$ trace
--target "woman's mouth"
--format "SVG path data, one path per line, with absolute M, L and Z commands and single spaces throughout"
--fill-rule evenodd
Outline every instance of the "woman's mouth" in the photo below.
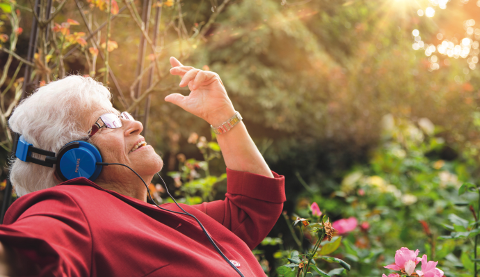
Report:
M 138 149 L 142 147 L 147 145 L 145 141 L 141 141 L 139 142 L 131 149 L 129 153 L 133 152 Z

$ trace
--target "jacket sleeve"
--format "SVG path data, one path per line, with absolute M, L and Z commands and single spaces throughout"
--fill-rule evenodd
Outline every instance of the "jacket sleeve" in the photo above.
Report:
M 88 223 L 81 209 L 74 199 L 67 194 L 60 192 L 51 191 L 46 193 L 28 195 L 20 197 L 9 209 L 5 219 L 5 225 L 0 225 L 0 241 L 14 250 L 21 256 L 35 264 L 40 268 L 41 273 L 34 276 L 90 276 L 92 245 L 91 235 Z
M 239 237 L 252 249 L 256 247 L 268 234 L 275 224 L 281 214 L 285 200 L 284 177 L 273 172 L 274 178 L 271 178 L 251 173 L 232 170 L 227 168 L 227 191 L 225 200 L 204 203 L 195 206 L 222 224 L 229 229 Z

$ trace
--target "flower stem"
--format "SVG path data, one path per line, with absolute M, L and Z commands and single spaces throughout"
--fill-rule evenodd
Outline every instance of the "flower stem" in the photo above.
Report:
M 307 274 L 311 260 L 313 260 L 314 257 L 321 243 L 322 242 L 325 235 L 324 233 L 317 241 L 311 253 L 311 258 L 308 258 L 307 265 L 306 265 L 304 273 L 304 277 L 308 276 L 307 275 Z
M 293 238 L 297 245 L 299 250 L 301 251 L 302 249 L 302 244 L 300 240 L 298 238 L 295 232 L 295 231 L 291 225 L 292 225 L 288 218 L 289 217 L 285 214 L 282 214 L 286 222 L 290 232 L 291 233 Z

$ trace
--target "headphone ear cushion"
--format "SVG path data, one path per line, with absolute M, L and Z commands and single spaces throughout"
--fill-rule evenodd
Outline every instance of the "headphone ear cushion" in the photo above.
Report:
M 94 181 L 99 175 L 102 169 L 102 165 L 97 165 L 98 162 L 102 162 L 101 154 L 95 146 L 85 141 L 74 141 L 65 145 L 59 152 L 57 156 L 57 163 L 56 172 L 59 177 L 64 181 L 80 177 L 84 177 Z

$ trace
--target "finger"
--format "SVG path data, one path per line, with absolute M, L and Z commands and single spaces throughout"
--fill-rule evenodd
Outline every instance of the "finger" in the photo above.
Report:
M 183 76 L 181 81 L 179 85 L 181 87 L 183 87 L 190 83 L 190 82 L 194 80 L 194 79 L 200 70 L 198 69 L 193 69 L 189 71 Z
M 206 80 L 210 77 L 210 78 L 213 77 L 208 75 L 213 75 L 208 72 L 209 71 L 200 71 L 196 76 L 192 83 L 192 90 L 195 90 L 202 85 L 205 81 Z
M 178 93 L 172 93 L 174 94 L 170 94 L 165 97 L 165 101 L 168 102 L 172 103 L 178 106 L 183 108 L 183 103 L 186 97 L 186 96 L 183 95 Z
M 172 56 L 171 58 L 170 56 L 170 63 L 172 67 L 183 66 L 176 58 Z
M 178 67 L 174 67 L 170 69 L 170 73 L 173 75 L 177 75 L 182 76 L 187 72 L 190 70 L 194 69 L 193 67 L 189 66 L 182 66 Z

